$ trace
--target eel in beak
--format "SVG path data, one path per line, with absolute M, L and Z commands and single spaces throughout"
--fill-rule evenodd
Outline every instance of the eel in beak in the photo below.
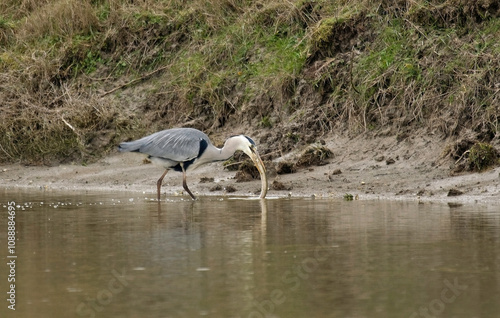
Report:
M 266 197 L 268 186 L 267 176 L 265 167 L 255 147 L 252 147 L 250 153 L 248 154 L 251 159 L 254 163 L 260 174 L 261 182 L 261 189 L 260 198 L 262 199 Z

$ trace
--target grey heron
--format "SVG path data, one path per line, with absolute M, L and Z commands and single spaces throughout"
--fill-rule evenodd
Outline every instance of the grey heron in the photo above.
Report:
M 260 198 L 265 198 L 267 191 L 267 181 L 266 170 L 257 150 L 255 142 L 249 137 L 244 135 L 238 135 L 229 137 L 225 142 L 224 146 L 220 149 L 214 146 L 206 134 L 196 129 L 190 128 L 174 128 L 157 132 L 137 140 L 129 142 L 122 142 L 119 146 L 119 151 L 124 152 L 137 152 L 145 154 L 152 163 L 166 169 L 157 182 L 157 196 L 160 201 L 160 192 L 163 180 L 168 171 L 172 169 L 183 173 L 183 188 L 188 192 L 192 199 L 196 199 L 187 186 L 186 177 L 186 172 L 193 170 L 204 164 L 219 161 L 224 161 L 232 157 L 237 150 L 241 150 L 250 157 L 256 166 L 260 174 L 262 186 L 261 191 Z

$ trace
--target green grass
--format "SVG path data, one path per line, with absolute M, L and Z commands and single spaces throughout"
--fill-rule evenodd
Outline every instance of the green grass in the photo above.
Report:
M 240 0 L 183 1 L 173 0 L 132 2 L 123 0 L 78 1 L 66 0 L 28 1 L 22 9 L 16 0 L 5 0 L 0 5 L 0 97 L 2 101 L 0 129 L 1 139 L 0 162 L 41 162 L 53 160 L 87 160 L 113 148 L 118 138 L 136 137 L 159 127 L 172 127 L 194 121 L 198 128 L 218 131 L 226 126 L 244 123 L 265 129 L 280 129 L 291 141 L 305 143 L 311 133 L 322 135 L 331 131 L 347 129 L 354 133 L 389 128 L 395 130 L 427 127 L 449 137 L 458 136 L 462 129 L 472 129 L 487 142 L 498 132 L 500 98 L 495 85 L 500 75 L 500 19 L 493 9 L 457 1 L 415 1 L 411 2 L 300 0 L 294 1 L 274 0 L 263 2 Z M 110 144 L 103 146 L 95 141 L 100 138 Z M 74 131 L 60 119 L 62 115 L 72 126 Z M 115 88 L 114 94 L 101 95 Z M 45 116 L 31 116 L 36 112 Z

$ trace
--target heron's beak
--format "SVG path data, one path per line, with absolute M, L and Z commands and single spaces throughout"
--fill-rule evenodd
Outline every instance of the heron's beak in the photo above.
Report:
M 260 174 L 261 182 L 261 192 L 260 197 L 261 199 L 266 197 L 267 192 L 268 188 L 267 176 L 265 167 L 256 149 L 252 149 L 252 150 L 249 155 L 252 160 L 254 163 Z

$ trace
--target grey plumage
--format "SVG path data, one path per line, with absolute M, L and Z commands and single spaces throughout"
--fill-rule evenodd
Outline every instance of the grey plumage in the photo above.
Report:
M 130 151 L 143 153 L 153 157 L 168 159 L 174 161 L 182 162 L 191 160 L 197 157 L 200 153 L 200 141 L 205 141 L 209 146 L 211 143 L 209 137 L 204 133 L 198 130 L 191 128 L 173 128 L 155 133 L 135 141 L 128 142 L 124 142 L 119 145 L 119 150 L 123 152 Z

